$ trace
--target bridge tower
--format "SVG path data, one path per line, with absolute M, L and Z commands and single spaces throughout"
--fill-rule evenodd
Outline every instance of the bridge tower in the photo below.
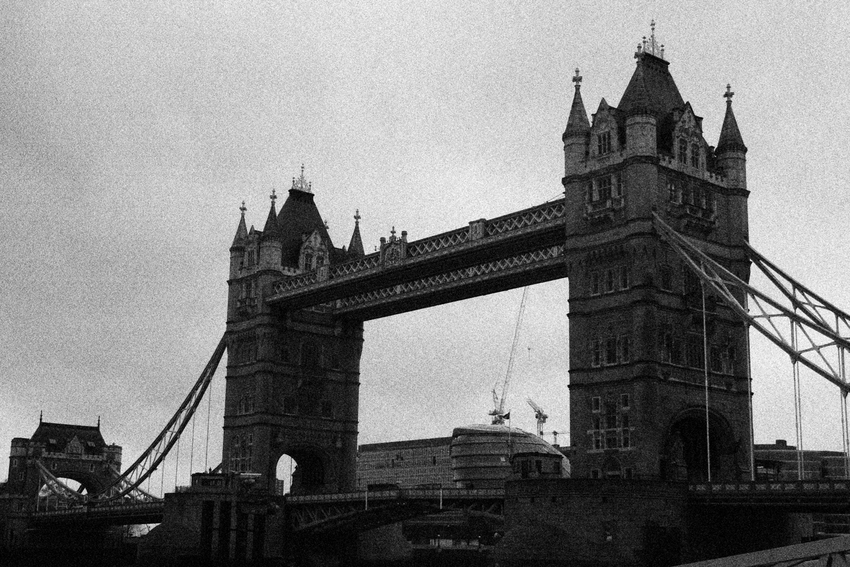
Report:
M 107 445 L 100 431 L 100 423 L 96 426 L 87 426 L 45 422 L 41 421 L 31 438 L 14 438 L 11 445 L 7 492 L 13 495 L 23 495 L 27 497 L 26 504 L 34 506 L 35 498 L 42 486 L 41 477 L 37 464 L 39 460 L 56 478 L 76 480 L 88 494 L 96 494 L 111 484 L 121 469 L 122 448 L 117 445 Z
M 576 478 L 638 477 L 685 480 L 719 480 L 737 478 L 749 470 L 750 424 L 746 328 L 708 295 L 705 302 L 707 315 L 703 323 L 703 297 L 698 279 L 681 263 L 653 230 L 653 212 L 661 216 L 668 224 L 701 243 L 706 251 L 747 281 L 750 269 L 741 246 L 748 237 L 745 147 L 732 110 L 732 93 L 727 86 L 725 118 L 716 148 L 703 138 L 702 120 L 683 99 L 669 71 L 663 47 L 657 43 L 654 34 L 638 46 L 634 72 L 617 108 L 602 100 L 589 122 L 581 95 L 581 77 L 576 69 L 574 98 L 563 137 L 565 157 L 565 187 L 570 314 L 570 398 L 572 442 L 576 449 L 571 470 Z
M 275 283 L 300 274 L 313 273 L 317 281 L 327 277 L 328 266 L 363 255 L 358 214 L 349 249 L 334 247 L 314 200 L 311 183 L 305 180 L 303 166 L 299 179 L 294 179 L 286 201 L 277 214 L 274 191 L 271 196 L 271 206 L 262 232 L 246 226 L 244 208 L 230 252 L 230 267 L 227 326 L 228 352 L 222 465 L 224 471 L 261 473 L 260 481 L 273 490 L 278 460 L 286 454 L 297 462 L 292 492 L 354 489 L 358 410 L 359 364 L 362 347 L 362 322 L 337 318 L 320 306 L 298 310 L 282 311 L 266 303 Z

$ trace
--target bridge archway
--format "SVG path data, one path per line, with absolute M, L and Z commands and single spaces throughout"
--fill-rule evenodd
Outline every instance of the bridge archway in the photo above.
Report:
M 706 448 L 706 411 L 704 407 L 691 407 L 676 414 L 672 419 L 668 428 L 661 458 L 662 464 L 662 474 L 665 479 L 673 481 L 702 482 L 708 481 L 708 456 L 710 455 L 711 481 L 734 480 L 739 477 L 740 472 L 737 460 L 737 443 L 734 435 L 734 431 L 728 420 L 720 413 L 712 409 L 708 409 L 708 452 Z
M 302 494 L 320 491 L 330 479 L 323 452 L 314 448 L 296 448 L 283 453 L 277 459 L 275 471 L 275 486 L 277 494 Z

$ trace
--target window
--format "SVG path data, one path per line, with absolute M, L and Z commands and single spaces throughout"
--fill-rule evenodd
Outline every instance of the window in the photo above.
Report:
M 242 415 L 246 414 L 253 413 L 254 409 L 254 403 L 253 394 L 247 393 L 240 398 L 237 409 L 237 414 Z
M 600 275 L 598 271 L 590 272 L 590 295 L 599 295 L 600 291 Z
M 612 194 L 612 182 L 610 176 L 605 176 L 596 180 L 597 185 L 598 189 L 598 200 L 603 201 L 607 201 L 611 198 Z
M 659 331 L 659 342 L 661 362 L 666 362 L 668 363 L 673 361 L 673 342 L 672 331 L 668 328 Z
M 620 404 L 622 409 L 628 409 L 630 406 L 630 395 L 626 393 L 620 395 Z
M 311 253 L 305 253 L 304 256 L 304 261 L 303 270 L 308 271 L 313 269 L 313 257 Z
M 591 341 L 591 366 L 596 367 L 601 366 L 601 341 L 597 338 L 593 338 Z M 593 398 L 596 400 L 597 398 Z
M 593 397 L 592 400 L 592 411 L 595 412 L 599 412 L 601 407 L 601 398 L 599 397 Z
M 622 448 L 628 448 L 631 446 L 630 437 L 630 430 L 624 427 L 622 431 L 621 440 L 621 444 Z
M 630 337 L 627 333 L 619 337 L 619 362 L 624 363 L 628 363 L 630 360 Z
M 613 365 L 617 364 L 617 339 L 614 337 L 608 337 L 605 342 L 605 365 Z
M 301 361 L 302 366 L 309 368 L 315 368 L 320 366 L 320 355 L 319 348 L 315 343 L 307 341 L 302 344 Z
M 687 338 L 687 350 L 686 354 L 687 358 L 686 362 L 689 367 L 702 369 L 704 366 L 704 356 L 703 339 L 701 335 L 690 333 Z
M 674 180 L 668 180 L 667 185 L 668 187 L 669 201 L 677 204 L 681 204 L 682 200 L 681 193 L 678 186 Z
M 628 266 L 621 266 L 619 270 L 619 289 L 622 290 L 628 289 L 630 285 L 630 271 Z
M 251 249 L 246 251 L 246 257 L 245 264 L 248 266 L 252 266 L 256 264 L 256 254 L 255 250 Z
M 611 138 L 610 131 L 604 131 L 597 134 L 597 149 L 598 155 L 603 155 L 609 153 L 611 150 Z
M 629 415 L 628 413 L 624 413 L 620 418 L 621 422 L 621 426 L 624 430 L 629 428 Z
M 632 467 L 627 467 L 625 468 L 624 469 L 624 478 L 628 479 L 632 479 L 633 477 Z
M 668 265 L 662 265 L 660 269 L 660 288 L 665 291 L 672 291 L 672 268 Z
M 691 166 L 695 168 L 700 168 L 700 155 L 699 146 L 696 144 L 692 144 L 691 149 Z
M 618 436 L 616 430 L 612 431 L 607 431 L 605 439 L 605 445 L 607 449 L 616 449 L 619 447 L 618 442 Z
M 721 353 L 721 349 L 718 347 L 713 345 L 709 347 L 709 352 L 710 370 L 713 372 L 719 373 L 723 371 L 723 367 Z
M 680 163 L 687 164 L 687 160 L 688 144 L 687 140 L 681 138 L 678 143 L 678 154 L 677 158 Z
M 615 269 L 609 269 L 605 271 L 605 293 L 610 293 L 615 291 Z

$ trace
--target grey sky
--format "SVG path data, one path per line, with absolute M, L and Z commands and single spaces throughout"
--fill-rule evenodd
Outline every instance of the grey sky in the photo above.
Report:
M 563 159 L 561 137 L 572 97 L 571 75 L 580 66 L 586 107 L 592 114 L 602 97 L 616 106 L 634 68 L 633 51 L 654 17 L 678 88 L 701 117 L 708 143 L 716 143 L 723 116 L 725 85 L 732 83 L 735 112 L 747 146 L 752 244 L 839 305 L 850 309 L 850 292 L 846 285 L 850 113 L 847 32 L 850 10 L 845 3 L 671 2 L 552 2 L 401 3 L 17 2 L 0 7 L 0 180 L 4 192 L 0 218 L 0 385 L 0 449 L 5 455 L 12 437 L 31 435 L 43 408 L 45 420 L 94 424 L 100 414 L 106 440 L 123 444 L 128 464 L 153 439 L 198 376 L 224 330 L 228 249 L 237 225 L 239 202 L 246 200 L 249 223 L 263 224 L 272 187 L 284 194 L 303 162 L 336 246 L 347 244 L 359 207 L 364 244 L 369 249 L 394 226 L 415 239 L 549 200 L 562 192 Z M 520 292 L 515 291 L 367 323 L 361 378 L 361 443 L 450 434 L 453 426 L 486 420 L 492 385 L 505 371 Z M 524 398 L 533 397 L 551 415 L 547 430 L 568 430 L 566 280 L 531 288 L 510 398 L 515 425 L 533 431 L 535 419 Z M 754 338 L 757 442 L 794 435 L 790 366 L 779 352 Z M 840 448 L 838 394 L 805 372 L 807 447 Z M 224 367 L 213 388 L 210 466 L 219 463 Z

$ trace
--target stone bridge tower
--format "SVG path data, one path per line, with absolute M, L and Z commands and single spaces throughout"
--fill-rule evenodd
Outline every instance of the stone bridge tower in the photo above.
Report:
M 570 292 L 570 384 L 571 434 L 574 447 L 573 477 L 628 477 L 703 480 L 711 470 L 712 481 L 739 478 L 749 469 L 750 424 L 746 328 L 708 294 L 704 327 L 700 281 L 678 259 L 653 230 L 653 212 L 679 231 L 699 241 L 709 254 L 747 281 L 750 267 L 742 248 L 748 236 L 745 148 L 735 120 L 728 86 L 725 118 L 716 148 L 703 138 L 702 120 L 681 96 L 654 33 L 638 47 L 636 68 L 617 108 L 602 100 L 589 122 L 580 92 L 582 78 L 576 70 L 575 93 L 564 136 L 567 256 Z M 705 363 L 708 367 L 708 400 L 706 412 Z M 710 432 L 707 452 L 706 429 Z
M 99 421 L 97 426 L 88 426 L 41 422 L 31 438 L 13 438 L 11 446 L 7 492 L 13 495 L 27 495 L 27 505 L 34 504 L 35 498 L 42 486 L 41 477 L 36 461 L 40 461 L 55 477 L 77 481 L 88 494 L 95 494 L 105 489 L 116 477 L 121 468 L 122 448 L 117 445 L 107 445 L 101 435 Z
M 273 490 L 277 463 L 286 454 L 297 462 L 292 492 L 347 490 L 355 487 L 358 410 L 359 364 L 362 347 L 362 322 L 339 319 L 319 307 L 282 312 L 264 302 L 285 277 L 313 272 L 318 279 L 326 277 L 328 266 L 363 255 L 357 217 L 349 249 L 334 247 L 314 201 L 311 184 L 306 181 L 302 165 L 301 177 L 294 179 L 286 201 L 277 214 L 274 194 L 263 230 L 247 229 L 244 208 L 231 249 L 227 324 L 228 353 L 222 465 L 224 471 L 261 473 L 260 481 Z

